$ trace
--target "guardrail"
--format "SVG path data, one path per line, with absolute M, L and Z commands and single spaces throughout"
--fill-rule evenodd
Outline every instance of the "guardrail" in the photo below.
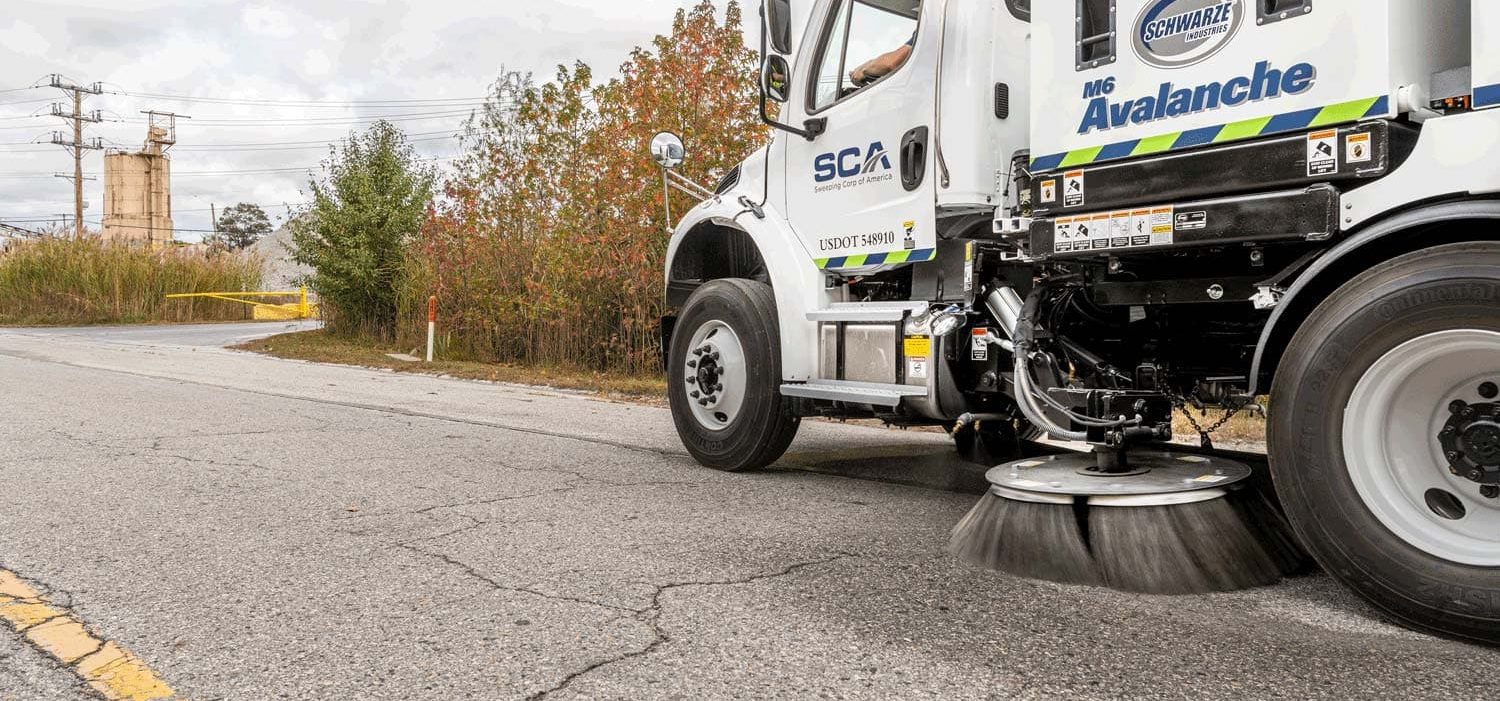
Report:
M 184 299 L 199 298 L 212 299 L 250 305 L 253 307 L 253 320 L 290 320 L 314 318 L 318 312 L 317 305 L 309 302 L 307 289 L 305 286 L 293 291 L 247 292 L 222 292 L 188 293 L 166 295 L 166 299 Z M 286 297 L 295 295 L 298 299 L 296 303 L 281 304 L 266 303 L 255 300 L 273 297 Z

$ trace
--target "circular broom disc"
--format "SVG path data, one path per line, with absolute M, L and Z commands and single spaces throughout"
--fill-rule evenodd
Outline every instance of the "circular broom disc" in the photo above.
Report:
M 987 471 L 986 478 L 997 496 L 1008 499 L 1007 491 L 1038 494 L 1083 497 L 1135 497 L 1128 500 L 1122 499 L 1120 505 L 1142 505 L 1154 495 L 1162 495 L 1163 505 L 1216 498 L 1224 495 L 1224 489 L 1250 477 L 1253 471 L 1248 465 L 1227 458 L 1156 451 L 1133 451 L 1128 454 L 1131 468 L 1149 468 L 1145 473 L 1116 476 L 1082 475 L 1079 471 L 1095 464 L 1096 458 L 1092 453 L 1077 453 L 1024 459 L 1002 464 Z M 1194 492 L 1205 492 L 1196 498 L 1183 496 Z M 1100 499 L 1100 506 L 1107 505 L 1111 499 Z

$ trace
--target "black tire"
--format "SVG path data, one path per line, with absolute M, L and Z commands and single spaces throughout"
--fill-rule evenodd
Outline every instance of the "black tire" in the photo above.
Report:
M 1489 644 L 1500 644 L 1500 568 L 1473 566 L 1440 558 L 1409 544 L 1383 525 L 1361 497 L 1352 479 L 1344 457 L 1343 414 L 1358 383 L 1375 362 L 1405 342 L 1440 331 L 1463 328 L 1500 331 L 1500 243 L 1484 242 L 1440 246 L 1399 257 L 1361 274 L 1328 297 L 1301 326 L 1288 347 L 1273 386 L 1268 449 L 1276 490 L 1301 541 L 1323 568 L 1392 618 L 1412 628 Z
M 703 284 L 689 297 L 675 326 L 668 361 L 668 396 L 677 433 L 690 454 L 704 466 L 724 471 L 740 471 L 761 468 L 782 457 L 801 424 L 792 402 L 778 394 L 782 378 L 778 318 L 772 288 L 764 283 L 742 279 L 720 279 Z M 694 332 L 713 320 L 726 324 L 739 339 L 746 357 L 747 384 L 741 410 L 725 428 L 712 429 L 700 422 L 693 413 L 685 369 Z

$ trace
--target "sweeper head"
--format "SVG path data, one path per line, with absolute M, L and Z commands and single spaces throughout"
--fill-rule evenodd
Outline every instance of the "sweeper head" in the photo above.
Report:
M 1147 451 L 1131 452 L 1127 469 L 1104 470 L 1097 454 L 1081 453 L 1020 460 L 996 466 L 986 474 L 992 488 L 954 529 L 950 551 L 967 562 L 1025 577 L 1073 584 L 1102 585 L 1131 592 L 1181 594 L 1235 590 L 1271 584 L 1300 567 L 1303 559 L 1280 516 L 1248 481 L 1252 468 L 1226 458 Z
M 1171 436 L 1172 397 L 1137 380 L 1133 389 L 1067 386 L 1036 380 L 1037 370 L 1056 378 L 1057 356 L 1036 340 L 1034 322 L 1049 291 L 1036 289 L 1023 304 L 1014 292 L 1001 286 L 985 299 L 994 319 L 1013 338 L 1013 399 L 1030 424 L 1058 439 L 1092 444 L 1094 451 L 1018 460 L 994 467 L 986 474 L 991 489 L 953 531 L 949 549 L 964 561 L 1021 576 L 1065 583 L 1101 585 L 1133 592 L 1179 594 L 1234 590 L 1271 584 L 1301 568 L 1306 559 L 1278 511 L 1251 482 L 1252 468 L 1230 458 L 1172 452 L 1162 441 Z M 1094 365 L 1086 351 L 1061 347 L 1055 351 Z M 1051 346 L 1070 343 L 1054 333 Z

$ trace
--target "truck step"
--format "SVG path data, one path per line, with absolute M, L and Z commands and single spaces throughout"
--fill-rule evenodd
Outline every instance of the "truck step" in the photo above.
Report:
M 890 407 L 895 407 L 906 397 L 926 397 L 927 391 L 926 387 L 902 385 L 829 380 L 818 379 L 803 383 L 783 384 L 779 390 L 783 396 Z
M 833 304 L 826 308 L 807 312 L 806 317 L 809 321 L 826 322 L 877 323 L 902 321 L 908 313 L 915 315 L 927 310 L 927 302 L 894 301 L 894 302 L 874 302 L 840 303 Z

